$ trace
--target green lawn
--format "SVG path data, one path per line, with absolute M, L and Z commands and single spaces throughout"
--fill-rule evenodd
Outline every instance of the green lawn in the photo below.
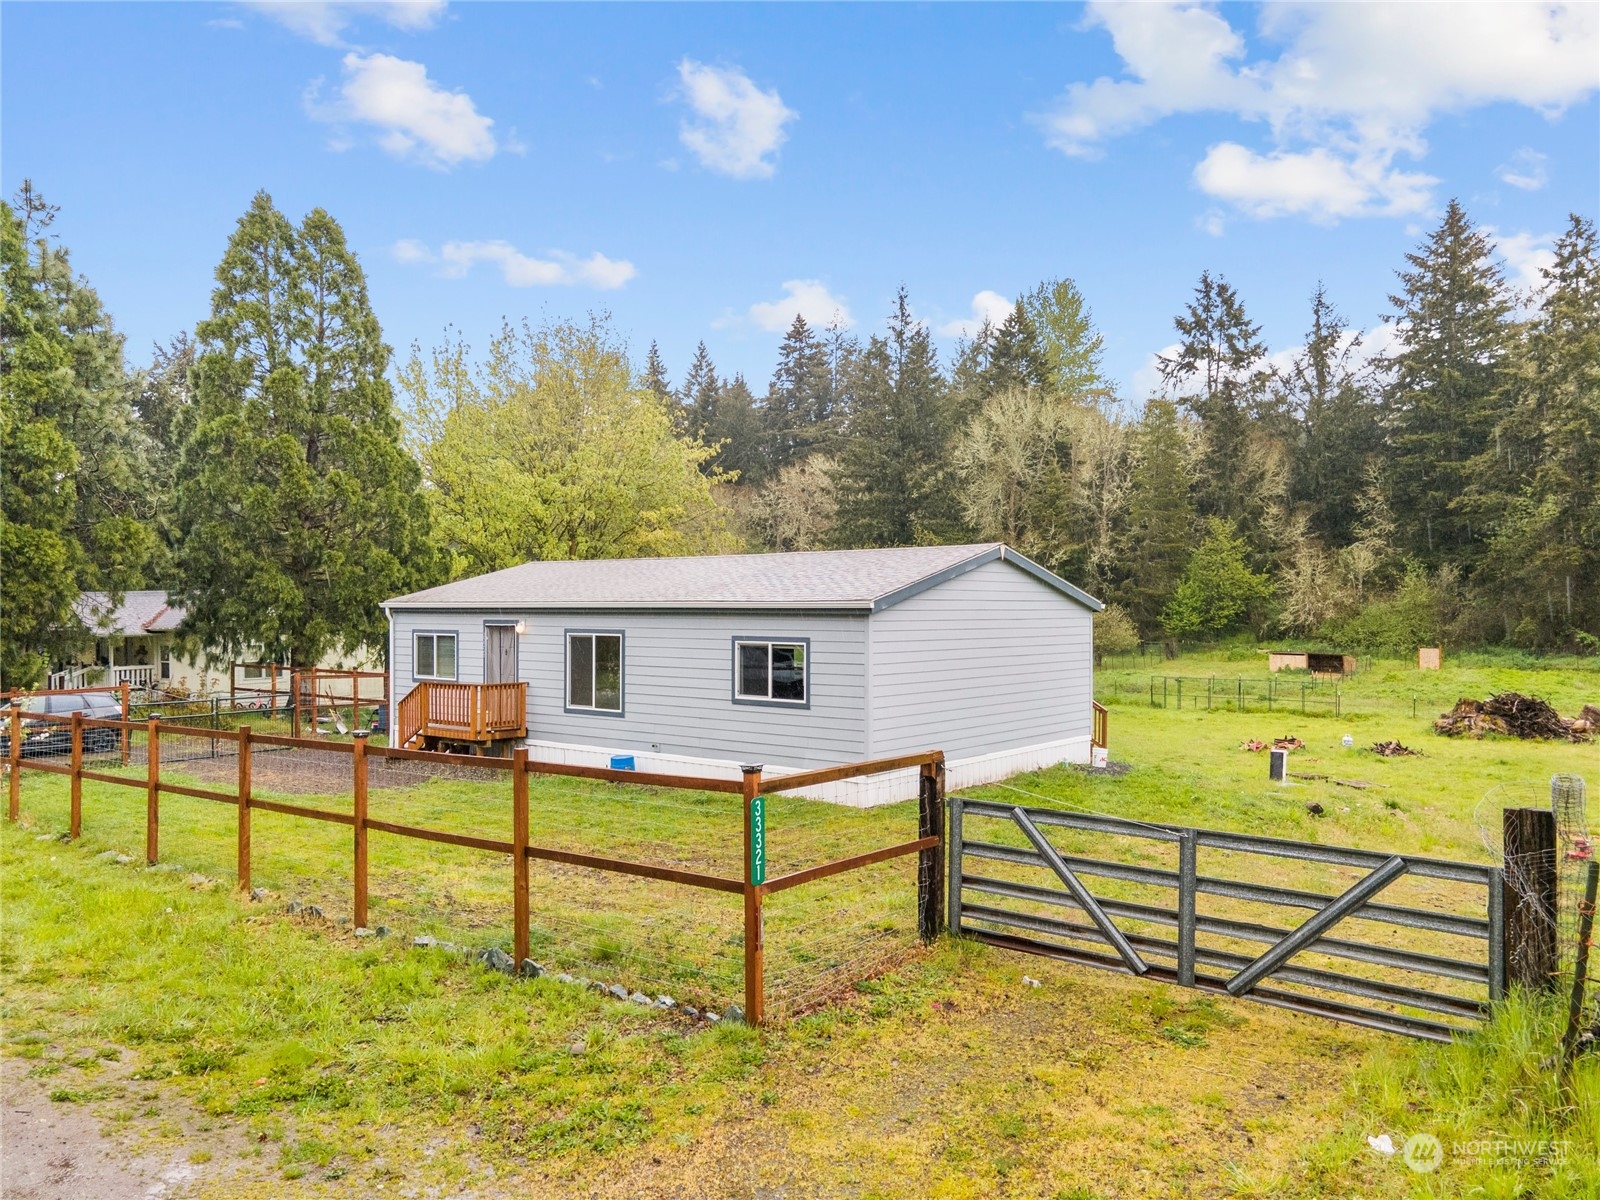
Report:
M 397 935 L 360 941 L 335 919 L 348 913 L 349 830 L 257 813 L 255 880 L 273 890 L 266 904 L 233 893 L 233 811 L 202 800 L 163 799 L 163 858 L 184 871 L 142 868 L 143 794 L 134 788 L 86 787 L 84 841 L 66 845 L 63 781 L 27 775 L 23 824 L 0 831 L 4 1053 L 22 1058 L 59 1104 L 87 1104 L 120 1136 L 214 1153 L 197 1184 L 202 1195 L 371 1195 L 432 1187 L 478 1195 L 971 1197 L 1596 1195 L 1600 1173 L 1600 1071 L 1587 1059 L 1564 1095 L 1548 1066 L 1557 1014 L 1517 1004 L 1487 1033 L 1443 1048 L 949 940 L 817 1010 L 757 1031 L 694 1023 L 547 980 L 511 981 L 442 951 L 410 949 L 409 934 L 424 931 L 471 945 L 509 944 L 509 867 L 490 855 L 373 835 L 374 917 Z M 1342 719 L 1166 710 L 1126 702 L 1112 707 L 1112 756 L 1134 768 L 1120 779 L 1044 770 L 974 794 L 1180 823 L 1489 862 L 1479 831 L 1486 792 L 1538 798 L 1553 770 L 1600 776 L 1597 747 L 1440 738 L 1408 714 Z M 593 879 L 536 869 L 534 916 L 547 962 L 641 983 L 665 967 L 677 998 L 726 1003 L 738 950 L 737 898 L 705 893 L 707 912 L 677 906 L 666 889 L 628 897 Z M 534 839 L 734 874 L 739 862 L 737 799 L 543 780 L 534 787 Z M 767 935 L 780 990 L 868 947 L 912 945 L 906 866 L 775 897 Z M 773 809 L 774 871 L 908 836 L 910 805 L 861 813 L 789 800 Z M 503 785 L 459 779 L 374 792 L 374 816 L 505 838 Z M 1367 1135 L 1433 1132 L 1446 1144 L 1445 1166 L 1425 1176 L 1367 1148 Z M 1289 733 L 1307 740 L 1292 769 L 1331 777 L 1280 789 L 1240 741 Z M 1490 1138 L 1568 1142 L 1555 1165 L 1493 1161 L 1452 1147 Z M 1572 708 L 1590 675 L 1522 672 L 1509 684 Z M 1361 747 L 1396 736 L 1428 757 L 1382 760 Z M 319 902 L 328 920 L 286 915 L 288 898 Z M 281 799 L 326 806 L 335 802 L 279 781 Z M 1334 777 L 1383 785 L 1363 790 L 1335 786 Z

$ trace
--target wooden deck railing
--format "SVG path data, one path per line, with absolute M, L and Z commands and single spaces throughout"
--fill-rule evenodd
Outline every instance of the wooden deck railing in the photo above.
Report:
M 1108 748 L 1108 729 L 1109 719 L 1106 707 L 1097 702 L 1092 702 L 1093 720 L 1091 739 L 1092 746 L 1100 748 Z
M 409 747 L 415 740 L 434 737 L 463 741 L 480 742 L 526 737 L 526 682 L 485 684 L 424 681 L 400 700 L 396 714 L 395 745 Z

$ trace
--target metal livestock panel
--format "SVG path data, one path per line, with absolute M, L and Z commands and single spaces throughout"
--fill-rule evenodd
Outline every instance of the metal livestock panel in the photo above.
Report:
M 992 944 L 1259 1001 L 1389 1032 L 1443 1041 L 1468 1028 L 1505 992 L 1503 878 L 1499 868 L 1475 864 L 950 797 L 949 928 Z M 1365 873 L 1338 893 L 1285 886 L 1284 866 L 1298 876 Z M 1426 890 L 1425 905 L 1390 903 L 1377 898 L 1405 878 Z M 1281 924 L 1285 911 L 1311 914 L 1293 925 Z M 1217 858 L 1252 878 L 1217 872 Z M 1254 919 L 1262 907 L 1278 916 L 1277 922 Z M 1122 860 L 1105 856 L 1108 843 L 1119 848 Z M 985 837 L 973 838 L 974 821 Z

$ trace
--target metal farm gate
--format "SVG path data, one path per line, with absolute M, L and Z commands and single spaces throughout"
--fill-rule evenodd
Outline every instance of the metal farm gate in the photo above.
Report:
M 1496 867 L 998 803 L 950 797 L 948 915 L 950 930 L 991 944 L 1258 1001 L 1394 1033 L 1443 1041 L 1471 1027 L 1505 991 L 1503 872 Z M 1286 910 L 1312 913 L 1298 924 L 1285 922 Z

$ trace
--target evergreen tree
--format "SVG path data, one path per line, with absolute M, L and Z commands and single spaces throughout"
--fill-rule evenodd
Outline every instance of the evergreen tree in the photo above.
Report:
M 1482 552 L 1482 521 L 1477 531 L 1457 505 L 1471 481 L 1473 461 L 1491 442 L 1507 360 L 1513 344 L 1512 299 L 1487 237 L 1471 223 L 1459 202 L 1452 200 L 1440 225 L 1415 252 L 1406 255 L 1410 269 L 1399 272 L 1400 293 L 1390 297 L 1399 350 L 1387 360 L 1392 373 L 1384 402 L 1390 440 L 1389 473 L 1404 544 L 1427 562 L 1475 562 Z
M 1302 349 L 1279 384 L 1284 394 L 1285 406 L 1298 425 L 1292 464 L 1291 502 L 1308 510 L 1313 530 L 1332 544 L 1349 542 L 1358 515 L 1356 506 L 1366 460 L 1383 449 L 1380 414 L 1368 369 L 1362 363 L 1360 335 L 1347 336 L 1347 323 L 1330 302 L 1320 282 L 1311 297 L 1312 321 Z
M 1270 374 L 1265 365 L 1266 346 L 1260 339 L 1260 327 L 1249 320 L 1239 296 L 1226 281 L 1203 272 L 1184 314 L 1173 320 L 1181 341 L 1175 354 L 1160 359 L 1159 369 L 1166 385 L 1176 393 L 1183 406 L 1200 419 L 1205 442 L 1199 487 L 1202 510 L 1234 520 L 1244 516 L 1244 490 L 1236 486 L 1235 471 L 1242 458 L 1252 421 L 1265 421 L 1268 433 L 1282 433 L 1265 402 Z
M 704 441 L 719 448 L 709 463 L 717 471 L 736 475 L 738 483 L 759 485 L 769 474 L 763 438 L 764 415 L 742 374 L 736 374 L 733 379 L 719 385 L 710 408 L 712 413 Z
M 801 316 L 797 314 L 779 349 L 777 363 L 763 409 L 767 471 L 774 473 L 815 453 L 828 453 L 837 430 L 834 383 L 827 347 Z
M 1117 590 L 1117 598 L 1147 636 L 1158 630 L 1162 613 L 1186 567 L 1193 542 L 1194 517 L 1184 434 L 1174 402 L 1156 397 L 1149 400 L 1135 437 L 1135 462 L 1131 473 L 1125 558 L 1129 577 Z
M 660 354 L 656 341 L 652 340 L 647 356 L 645 376 L 645 386 L 667 406 L 669 411 L 673 408 L 674 394 L 670 386 L 664 362 Z
M 210 317 L 199 325 L 200 355 L 195 367 L 194 427 L 184 447 L 177 506 L 182 598 L 199 641 L 227 655 L 262 654 L 276 660 L 310 664 L 330 648 L 385 647 L 382 600 L 430 581 L 433 559 L 418 466 L 399 446 L 399 427 L 386 374 L 390 354 L 370 305 L 363 273 L 335 220 L 317 208 L 296 229 L 262 192 L 241 218 L 216 273 Z
M 945 415 L 946 426 L 953 430 L 961 430 L 980 412 L 989 393 L 988 384 L 992 349 L 997 331 L 987 317 L 972 337 L 958 339 L 946 392 Z
M 176 494 L 183 446 L 194 428 L 193 380 L 196 346 L 187 333 L 179 333 L 165 346 L 155 345 L 151 366 L 140 374 L 133 402 L 146 443 L 145 480 L 153 512 L 153 527 L 158 544 L 147 573 L 150 582 L 166 587 L 177 587 L 176 549 L 177 545 Z
M 1162 614 L 1162 624 L 1173 637 L 1224 633 L 1239 627 L 1250 617 L 1258 618 L 1271 595 L 1271 583 L 1265 574 L 1252 571 L 1246 562 L 1248 548 L 1228 522 L 1214 517 L 1207 521 L 1207 534 L 1186 565 L 1182 579 Z
M 1018 299 L 1011 313 L 995 332 L 987 351 L 988 360 L 982 383 L 984 399 L 1003 391 L 1031 388 L 1046 392 L 1055 391 L 1055 374 L 1038 329 L 1023 301 Z
M 843 547 L 894 546 L 945 541 L 962 532 L 952 483 L 942 457 L 946 433 L 943 417 L 946 387 L 927 328 L 912 317 L 904 288 L 899 291 L 886 336 L 872 338 L 856 364 L 851 390 L 852 413 L 849 430 L 834 470 L 838 506 L 834 535 Z
M 73 605 L 85 588 L 117 592 L 139 583 L 155 543 L 139 468 L 144 448 L 132 414 L 123 362 L 123 342 L 88 283 L 73 275 L 67 252 L 46 233 L 57 212 L 25 181 L 13 205 L 0 203 L 0 274 L 4 280 L 4 307 L 0 314 L 0 574 L 5 600 L 0 607 L 0 684 L 7 688 L 37 686 L 47 669 L 79 647 L 86 635 L 73 616 Z
M 1020 301 L 1035 330 L 1049 374 L 1048 385 L 1057 393 L 1081 403 L 1096 403 L 1110 398 L 1114 393 L 1112 382 L 1104 375 L 1103 361 L 1104 339 L 1095 327 L 1085 298 L 1073 280 L 1064 278 L 1042 282 Z
M 1479 592 L 1499 610 L 1504 629 L 1489 631 L 1529 647 L 1576 646 L 1579 634 L 1600 637 L 1600 257 L 1593 223 L 1573 214 L 1545 276 L 1539 308 L 1509 374 L 1505 403 L 1490 446 L 1480 455 L 1472 473 L 1480 483 L 1470 509 L 1494 529 L 1490 549 L 1478 578 Z
M 715 422 L 716 401 L 720 388 L 715 369 L 703 339 L 698 345 L 689 369 L 677 394 L 682 419 L 681 426 L 691 439 L 709 441 L 711 428 Z

